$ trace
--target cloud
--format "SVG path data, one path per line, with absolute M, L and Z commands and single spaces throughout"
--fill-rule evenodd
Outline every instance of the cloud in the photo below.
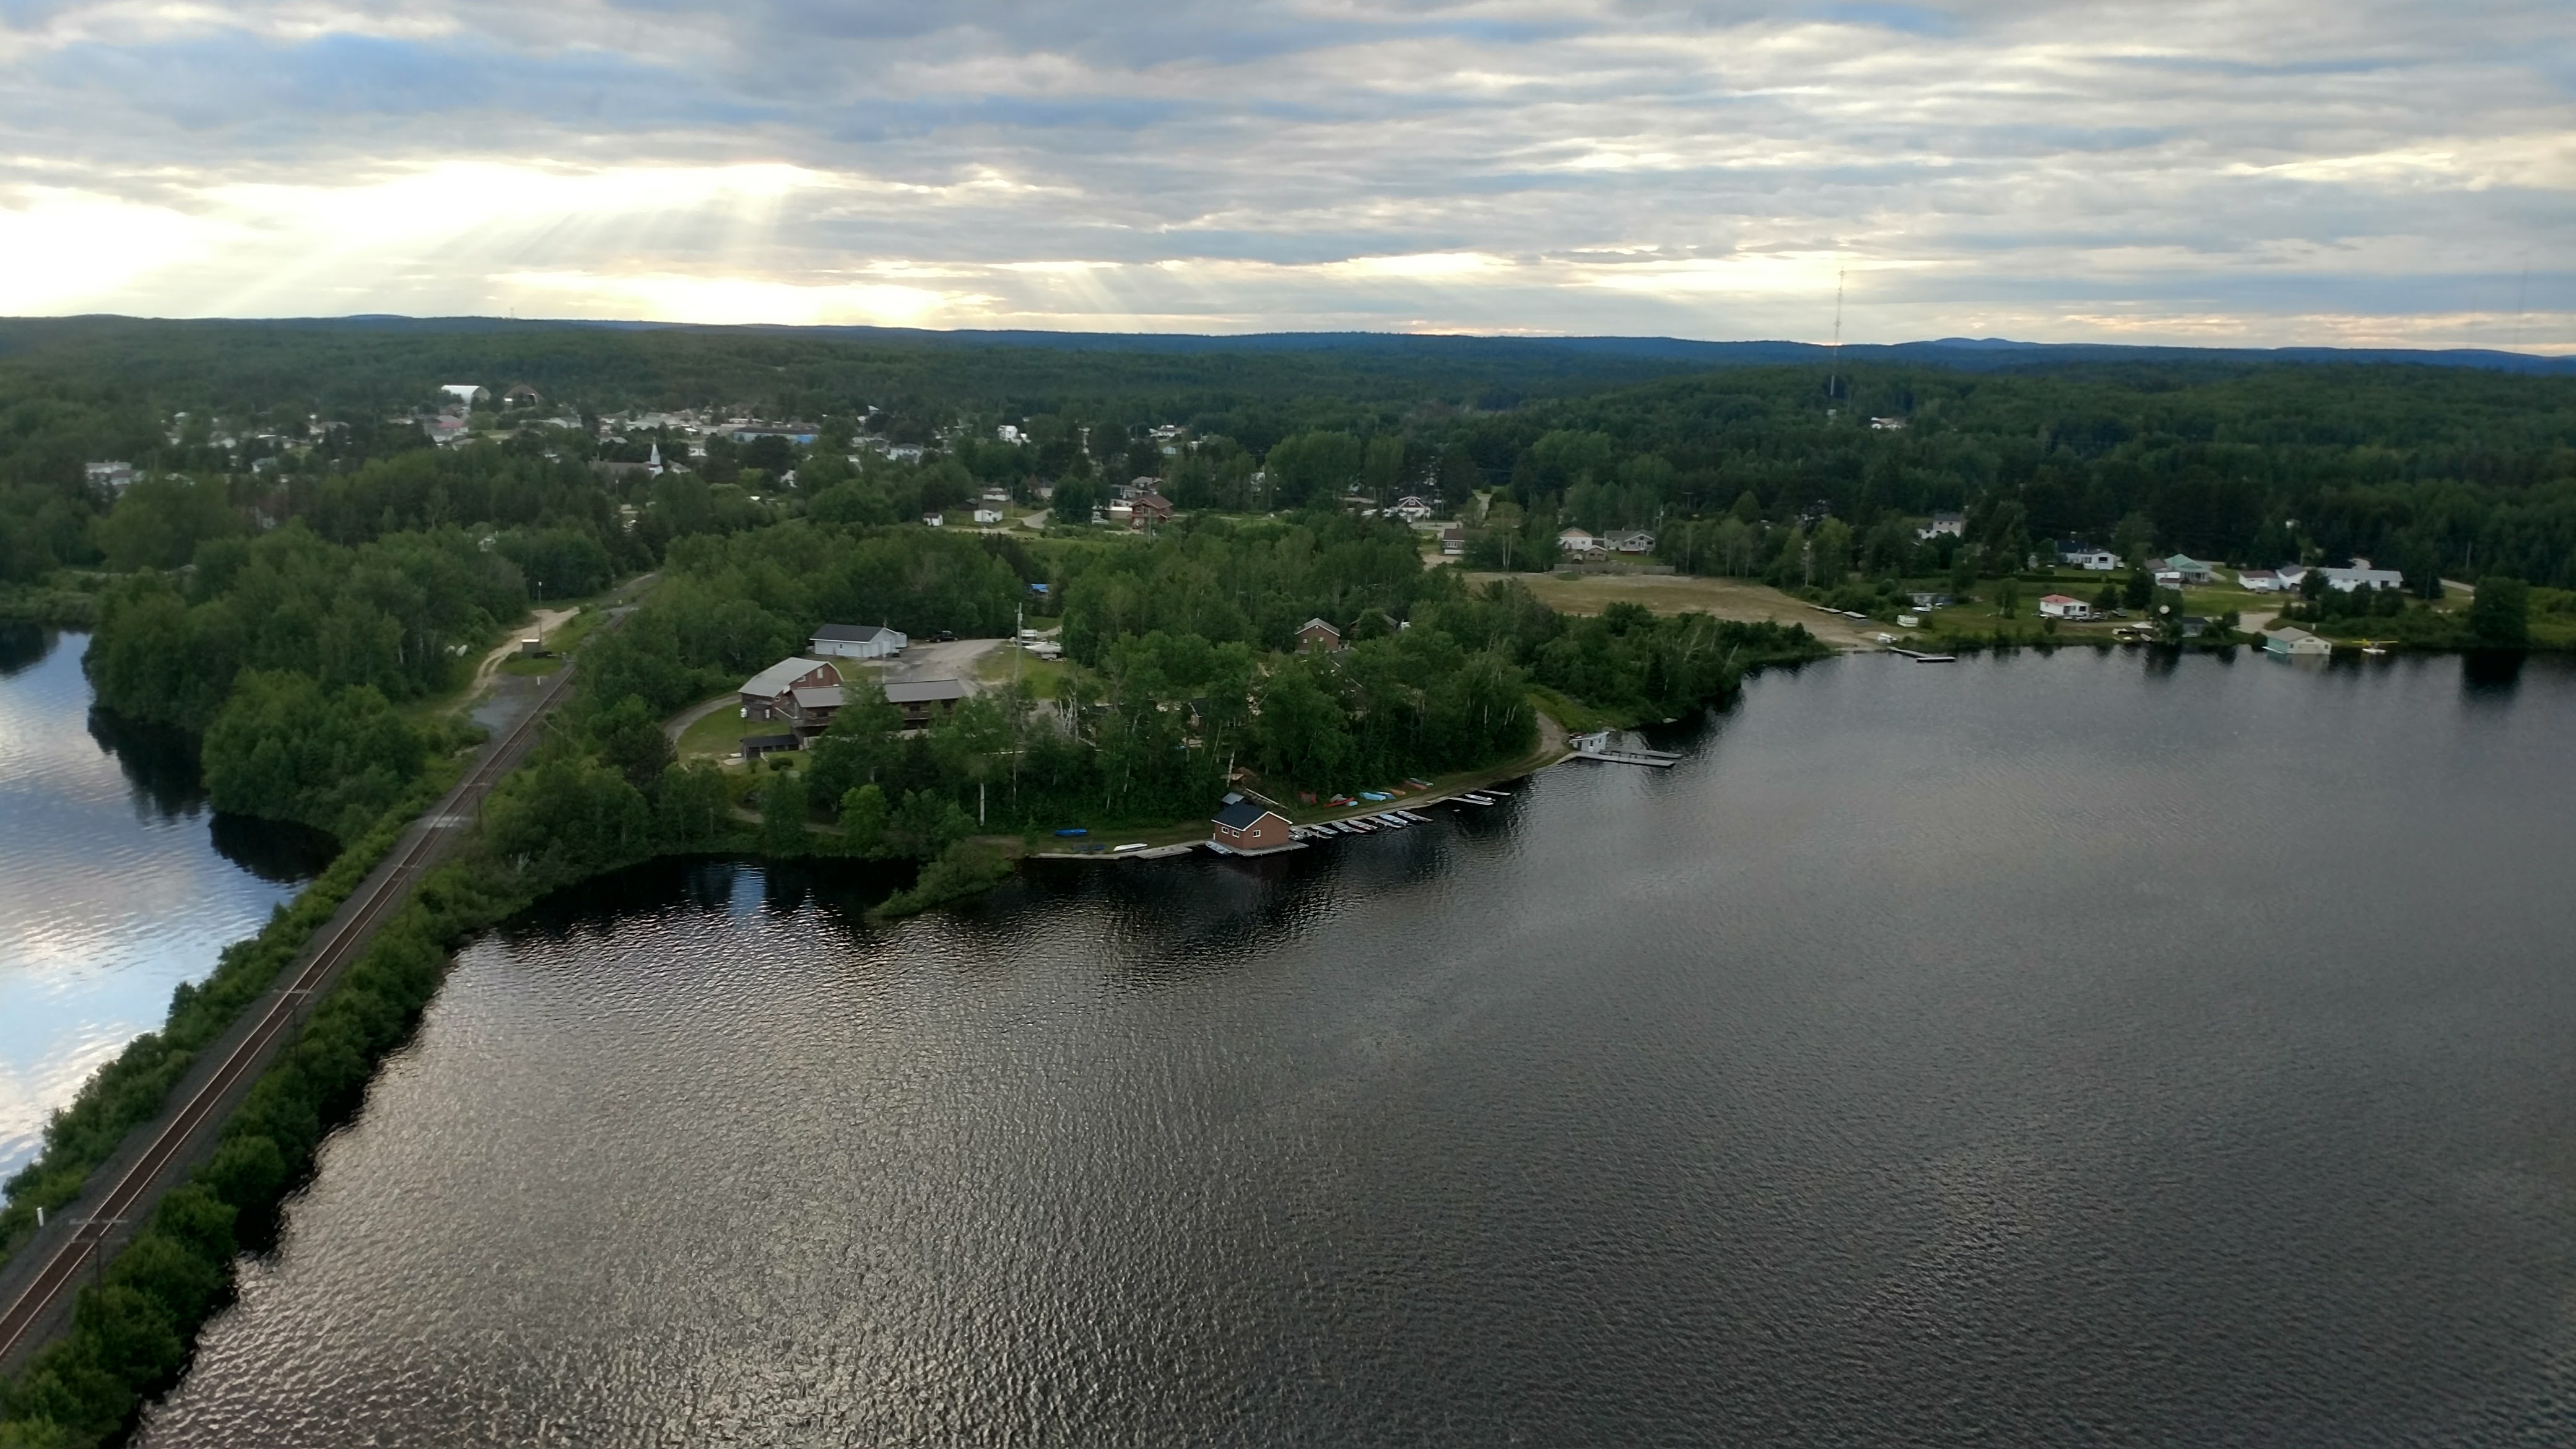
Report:
M 1915 5 L 1337 0 L 1265 5 L 1002 0 L 504 5 L 62 3 L 0 9 L 0 243 L 49 263 L 0 280 L 0 309 L 179 313 L 492 312 L 1065 327 L 1310 327 L 1825 337 L 1838 276 L 1854 341 L 1993 330 L 2042 339 L 2402 340 L 2575 348 L 2575 36 L 2558 1 L 2079 4 L 2010 0 Z

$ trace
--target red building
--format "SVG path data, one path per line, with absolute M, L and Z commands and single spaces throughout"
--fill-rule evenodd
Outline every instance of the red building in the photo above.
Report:
M 1289 820 L 1254 800 L 1237 797 L 1225 804 L 1213 819 L 1211 845 L 1222 851 L 1241 854 L 1254 854 L 1292 846 L 1294 842 Z

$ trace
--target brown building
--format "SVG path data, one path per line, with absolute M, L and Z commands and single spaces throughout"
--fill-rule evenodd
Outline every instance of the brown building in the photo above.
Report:
M 769 667 L 745 682 L 739 692 L 744 720 L 763 720 L 799 717 L 794 691 L 830 688 L 836 690 L 844 682 L 837 668 L 829 661 L 793 656 Z
M 1294 845 L 1289 820 L 1253 800 L 1234 796 L 1213 818 L 1211 844 L 1224 851 L 1242 854 L 1255 854 Z
M 1130 501 L 1130 527 L 1141 528 L 1151 524 L 1168 523 L 1174 515 L 1173 505 L 1158 493 L 1149 491 L 1138 495 Z
M 927 727 L 936 717 L 945 717 L 967 693 L 960 680 L 952 678 L 889 682 L 883 687 L 886 700 L 902 709 L 906 729 Z
M 1319 617 L 1312 618 L 1297 630 L 1297 653 L 1336 652 L 1343 648 L 1341 630 Z

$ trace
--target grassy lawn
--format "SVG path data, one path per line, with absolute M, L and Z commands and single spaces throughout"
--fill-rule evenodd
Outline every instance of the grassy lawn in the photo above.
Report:
M 1061 660 L 1040 660 L 1007 644 L 987 651 L 976 661 L 977 678 L 988 683 L 1005 686 L 1011 681 L 1016 661 L 1020 679 L 1034 700 L 1052 699 L 1063 680 L 1077 667 Z
M 739 740 L 745 736 L 780 732 L 782 727 L 771 721 L 747 721 L 739 717 L 738 708 L 729 703 L 692 724 L 679 738 L 676 748 L 682 758 L 739 759 Z M 724 698 L 730 701 L 735 697 L 729 693 Z

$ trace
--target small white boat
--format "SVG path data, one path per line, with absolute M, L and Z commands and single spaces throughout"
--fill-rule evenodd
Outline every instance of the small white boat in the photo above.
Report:
M 1372 818 L 1375 822 L 1392 829 L 1406 829 L 1412 822 L 1404 817 L 1398 812 L 1386 812 Z
M 1406 809 L 1398 812 L 1415 823 L 1431 823 L 1431 818 L 1410 809 Z

